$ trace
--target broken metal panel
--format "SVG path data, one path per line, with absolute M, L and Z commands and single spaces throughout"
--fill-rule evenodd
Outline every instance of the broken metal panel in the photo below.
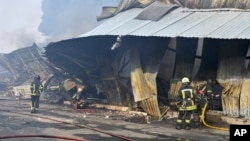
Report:
M 241 93 L 239 99 L 240 97 L 240 115 L 250 116 L 250 93 L 249 95 L 250 89 L 250 80 L 248 79 L 243 79 L 242 87 L 241 89 Z
M 142 105 L 146 105 L 144 102 L 149 102 L 148 105 L 148 106 L 142 108 L 147 111 L 149 111 L 147 113 L 154 116 L 159 118 L 161 114 L 160 111 L 157 96 L 158 98 L 158 92 L 157 88 L 156 79 L 161 63 L 159 62 L 161 62 L 167 47 L 169 40 L 168 38 L 164 39 L 165 38 L 146 38 L 147 41 L 144 41 L 145 45 L 142 45 L 142 47 L 140 53 L 143 71 L 144 72 L 144 76 L 146 80 L 147 84 L 150 89 L 152 93 L 152 97 L 141 102 L 145 104 Z
M 134 101 L 133 95 L 130 78 L 130 71 L 131 65 L 130 52 L 128 48 L 123 46 L 116 50 L 116 54 L 114 54 L 113 68 L 117 84 L 117 85 L 119 88 L 119 92 L 121 97 L 122 103 L 122 104 L 127 106 L 131 106 L 131 107 L 136 105 Z M 123 45 L 123 42 L 122 43 Z
M 249 44 L 248 51 L 247 52 L 245 56 L 246 56 L 245 64 L 245 68 L 246 68 L 248 72 L 247 76 L 249 76 L 249 70 L 250 64 L 249 66 L 250 60 L 250 42 Z M 249 33 L 249 35 L 250 35 L 250 34 Z
M 16 73 L 15 72 L 15 71 L 12 67 L 8 62 L 7 60 L 9 60 L 3 55 L 5 54 L 1 54 L 0 57 L 0 63 L 3 68 L 7 71 L 11 73 L 12 73 L 13 78 L 16 79 L 18 77 Z
M 198 46 L 197 50 L 200 49 L 199 53 L 197 51 L 195 61 L 196 60 L 197 62 L 197 60 L 201 62 L 198 72 L 195 74 L 193 74 L 193 78 L 196 80 L 207 80 L 208 78 L 212 79 L 216 79 L 217 75 L 218 63 L 218 54 L 219 48 L 217 44 L 217 40 L 211 39 L 206 39 L 200 40 L 199 38 L 198 42 Z
M 154 95 L 157 95 L 156 76 L 157 77 L 159 69 L 161 64 L 160 62 L 161 62 L 165 52 L 168 44 L 169 44 L 169 39 L 167 38 L 145 38 L 145 41 L 139 46 L 141 46 L 140 50 L 141 64 L 143 71 L 145 77 L 148 85 Z
M 202 9 L 219 8 L 232 8 L 245 9 L 249 9 L 250 7 L 250 2 L 247 0 L 159 0 L 168 4 L 177 4 L 183 7 L 185 7 L 197 9 Z
M 74 88 L 74 86 L 75 88 L 77 84 L 75 83 L 77 82 L 70 80 L 72 79 L 68 79 L 63 82 L 63 86 L 66 91 L 68 91 Z
M 102 11 L 100 15 L 96 17 L 97 21 L 100 21 L 104 19 L 109 18 L 115 15 L 115 13 L 117 9 L 117 7 L 113 6 L 104 6 L 103 8 L 102 6 Z
M 117 7 L 104 7 L 100 16 L 96 16 L 98 21 L 109 18 L 116 15 L 121 12 L 132 8 L 141 7 L 146 7 L 156 1 L 157 3 L 157 1 L 162 3 L 162 5 L 177 5 L 183 7 L 194 9 L 208 9 L 223 8 L 227 8 L 246 9 L 250 9 L 250 4 L 249 0 L 128 0 L 121 0 Z
M 27 99 L 25 98 L 30 98 L 31 93 L 30 88 L 30 84 L 25 84 L 27 85 L 17 86 L 13 87 L 13 90 L 12 90 L 14 93 L 15 98 L 16 97 L 23 98 Z
M 191 78 L 192 76 L 193 68 L 196 54 L 197 44 L 198 43 L 197 39 L 183 38 L 179 38 L 177 41 L 177 45 L 176 54 L 177 52 L 176 59 L 175 70 L 174 75 L 174 79 L 181 79 L 179 78 L 187 77 Z
M 160 118 L 161 114 L 158 103 L 157 96 L 153 96 L 147 99 L 145 99 L 141 101 L 141 105 L 143 109 L 147 113 L 150 115 L 151 115 L 156 118 Z
M 131 82 L 134 96 L 137 100 L 136 102 L 142 101 L 146 101 L 154 96 L 153 94 L 155 91 L 155 83 L 154 79 L 157 72 L 155 68 L 161 61 L 156 61 L 155 58 L 142 53 L 143 49 L 148 51 L 148 48 L 143 48 L 143 42 L 149 38 L 144 38 L 144 40 L 140 40 L 136 37 L 130 37 L 130 39 L 136 38 L 133 40 L 127 40 L 127 44 L 131 43 L 126 47 L 132 50 L 130 56 L 131 62 Z M 109 103 L 117 105 L 122 104 L 126 101 L 129 96 L 123 96 L 128 94 L 124 91 L 124 89 L 129 88 L 127 84 L 127 80 L 123 81 L 120 77 L 126 77 L 126 79 L 129 79 L 127 73 L 124 73 L 122 67 L 129 61 L 125 59 L 119 59 L 111 57 L 105 61 L 99 61 L 101 60 L 105 60 L 101 54 L 97 54 L 101 56 L 97 62 L 99 69 L 98 68 L 95 74 L 103 71 L 102 75 L 95 75 L 95 79 L 101 78 L 104 84 L 102 84 L 105 89 L 109 98 Z M 177 91 L 179 90 L 181 84 L 179 79 L 187 75 L 192 76 L 193 71 L 194 67 L 193 66 L 197 53 L 198 39 L 190 39 L 177 38 L 176 47 L 177 45 L 176 56 L 176 61 L 172 62 L 171 66 L 177 65 L 175 70 L 174 66 L 168 69 L 172 70 L 175 74 L 171 82 L 171 89 L 169 92 L 169 97 L 174 99 Z M 227 64 L 227 65 L 236 60 L 237 64 L 236 66 L 241 65 L 242 61 L 244 65 L 244 57 L 246 52 L 238 51 L 242 53 L 237 55 L 225 55 L 230 57 L 224 60 L 229 60 L 227 61 L 221 61 L 224 55 L 221 55 L 220 62 L 222 64 Z M 205 54 L 214 54 L 206 50 L 217 48 L 220 49 L 220 48 L 216 40 L 205 39 L 203 44 L 205 52 L 202 53 L 202 57 L 208 56 L 208 60 L 210 59 L 209 55 Z M 206 73 L 202 74 L 198 72 L 200 80 L 201 79 L 212 76 L 219 78 L 224 78 L 222 77 L 218 77 L 218 74 L 223 75 L 221 72 L 228 76 L 225 70 L 219 70 L 217 75 L 217 69 L 212 70 L 214 74 L 207 76 L 205 75 L 211 72 L 210 68 Z M 142 102 L 144 103 L 143 109 L 153 115 L 158 116 L 157 112 L 152 112 L 158 110 L 157 106 L 153 106 L 156 104 L 150 104 L 146 102 Z M 105 48 L 108 50 L 105 50 L 109 57 L 117 53 L 125 46 L 115 49 L 117 50 L 110 51 L 110 48 L 114 42 L 110 42 L 110 46 Z M 201 62 L 201 69 L 205 69 L 207 67 L 211 67 L 209 63 Z M 235 107 L 230 109 L 230 107 L 226 107 L 229 113 L 238 113 L 233 111 Z M 241 40 L 238 40 L 237 45 L 241 46 L 245 44 L 238 42 L 246 42 Z M 231 45 L 225 45 L 224 51 L 233 46 Z M 103 49 L 100 41 L 98 47 L 99 50 Z M 238 103 L 233 99 L 228 99 L 233 103 Z M 96 39 L 92 41 L 99 41 L 99 37 L 93 37 Z M 115 62 L 113 61 L 124 62 L 120 64 L 118 63 L 112 64 Z M 103 64 L 110 64 L 107 69 Z M 73 48 L 77 50 L 83 46 Z M 128 71 L 128 66 L 125 65 L 126 71 Z M 151 48 L 156 48 L 159 46 L 156 45 Z M 77 73 L 81 73 L 81 69 L 79 69 Z M 237 49 L 231 52 L 238 52 Z M 85 61 L 86 58 L 84 58 L 80 61 Z M 68 56 L 63 59 L 69 59 Z M 175 58 L 174 54 L 171 59 Z M 134 45 L 135 41 L 139 41 Z M 149 59 L 149 62 L 145 61 L 145 60 Z M 170 77 L 172 75 L 164 75 Z M 209 43 L 207 42 L 212 42 L 216 44 Z M 139 49 L 135 52 L 134 49 Z M 248 43 L 249 47 L 249 41 L 245 41 Z M 72 42 L 72 46 L 78 46 L 74 45 Z M 242 71 L 240 70 L 236 69 L 236 71 Z M 69 56 L 75 53 L 73 52 L 72 54 L 68 55 Z M 122 54 L 116 55 L 123 56 Z M 86 41 L 86 38 L 82 39 Z M 233 40 L 233 42 L 237 41 L 237 40 Z M 222 50 L 220 54 L 223 54 Z M 85 52 L 81 54 L 89 53 Z M 85 69 L 89 69 L 86 66 Z M 227 69 L 231 69 L 228 66 Z M 163 74 L 165 72 L 161 70 Z M 78 65 L 76 64 L 70 64 L 73 65 Z M 149 67 L 151 64 L 152 68 Z M 86 42 L 81 42 L 84 44 Z M 150 60 L 152 57 L 154 59 Z M 239 75 L 244 75 L 243 73 Z M 139 71 L 137 70 L 139 67 Z M 77 57 L 81 58 L 80 56 Z M 107 63 L 100 63 L 105 62 Z
M 124 68 L 126 68 L 126 65 L 123 59 L 123 54 L 126 54 L 126 52 L 124 52 L 118 51 L 116 55 L 112 56 L 110 53 L 110 57 L 114 59 L 109 60 L 111 59 L 109 58 L 98 58 L 101 59 L 97 62 L 100 64 L 103 64 L 102 67 L 99 72 L 100 72 L 99 77 L 98 79 L 102 79 L 100 80 L 103 81 L 102 87 L 106 88 L 105 89 L 105 93 L 109 96 L 107 96 L 107 100 L 109 104 L 118 105 L 128 105 L 130 104 L 130 100 L 128 99 L 128 89 L 126 85 L 127 84 L 122 83 L 125 82 L 120 78 L 126 78 L 126 76 L 121 75 L 120 71 L 121 72 L 124 74 L 129 72 L 123 72 L 125 71 Z
M 145 7 L 149 5 L 156 0 L 121 0 L 117 7 L 104 7 L 101 14 L 98 16 L 97 17 L 97 21 L 103 20 L 107 18 L 109 18 L 121 12 L 131 8 L 138 7 Z
M 172 10 L 178 7 L 177 5 L 164 5 L 163 3 L 157 2 L 155 2 L 153 3 L 146 8 L 140 13 L 135 18 L 135 19 L 142 20 L 158 21 L 160 19 L 166 14 Z
M 172 38 L 171 37 L 170 42 L 165 52 L 164 56 L 162 60 L 158 74 L 158 76 L 165 80 L 169 80 L 173 78 L 172 77 L 174 72 L 175 61 L 176 57 L 176 44 L 177 40 L 176 38 Z
M 222 100 L 223 112 L 228 115 L 232 116 L 239 117 L 240 113 L 240 95 L 243 81 L 241 80 L 232 79 L 230 80 L 219 80 L 218 78 L 219 83 L 222 85 L 223 89 L 222 96 Z
M 125 70 L 120 70 L 119 67 L 124 67 L 118 62 L 120 61 L 119 54 L 116 59 L 113 52 L 118 52 L 110 49 L 116 38 L 103 37 L 99 41 L 99 38 L 95 38 L 98 42 L 90 38 L 86 39 L 74 39 L 70 41 L 64 41 L 47 46 L 45 54 L 48 59 L 62 69 L 70 74 L 70 76 L 81 76 L 82 80 L 87 83 L 94 86 L 98 91 L 99 94 L 104 92 L 107 96 L 107 100 L 109 104 L 118 105 L 128 105 L 128 100 L 130 100 L 127 95 L 127 91 L 123 91 L 125 86 L 121 84 L 120 77 L 118 73 Z M 54 55 L 55 45 L 59 49 Z M 126 67 L 126 70 L 131 70 Z M 89 48 L 88 45 L 92 45 Z M 123 63 L 127 63 L 126 61 Z
M 245 53 L 246 55 L 248 49 L 249 41 L 229 40 L 227 41 L 218 41 L 219 51 L 218 50 L 219 56 L 219 61 L 217 73 L 217 78 L 219 82 L 223 87 L 223 112 L 226 114 L 234 116 L 239 116 L 241 108 L 240 104 L 242 103 L 246 103 L 245 100 L 240 98 L 242 96 L 250 94 L 248 93 L 250 92 L 242 91 L 243 85 L 242 87 L 243 83 L 245 88 L 244 76 L 245 78 L 247 73 L 246 71 L 245 64 Z M 244 116 L 250 116 L 250 115 L 241 115 Z M 242 107 L 243 108 L 242 110 L 246 108 Z
M 42 57 L 36 44 L 33 44 L 32 46 L 24 48 L 19 49 L 12 52 L 11 53 L 2 55 L 0 60 L 1 64 L 4 68 L 10 72 L 11 72 L 14 77 L 14 80 L 11 81 L 16 81 L 21 82 L 30 81 L 30 79 L 33 79 L 33 76 L 38 75 L 40 75 L 42 79 L 45 79 L 50 75 L 52 71 L 48 66 L 44 59 Z
M 192 73 L 191 77 L 192 76 L 191 80 L 195 80 L 194 79 L 196 76 L 199 70 L 201 65 L 201 61 L 202 61 L 201 59 L 203 47 L 204 40 L 203 38 L 199 38 L 198 41 L 198 43 L 196 51 L 196 55 L 193 69 Z
M 217 73 L 217 78 L 220 79 L 224 80 L 229 79 L 241 79 L 246 76 L 245 60 L 245 56 L 247 52 L 250 41 L 248 40 L 219 40 L 215 45 L 219 47 L 218 56 L 219 54 L 219 61 Z
M 104 80 L 102 84 L 105 89 L 106 90 L 104 90 L 107 96 L 107 101 L 109 104 L 118 105 L 122 105 L 122 103 L 119 91 L 118 92 L 119 88 L 116 83 L 115 80 Z
M 133 90 L 134 98 L 136 102 L 140 101 L 143 103 L 142 106 L 143 109 L 153 116 L 158 117 L 160 116 L 160 112 L 158 104 L 157 96 L 157 92 L 156 77 L 158 73 L 160 67 L 160 63 L 163 57 L 165 51 L 167 47 L 169 40 L 170 39 L 156 38 L 146 38 L 144 39 L 136 39 L 136 41 L 140 43 L 141 44 L 139 44 L 135 42 L 133 44 L 129 49 L 131 50 L 131 83 Z
M 105 37 L 83 38 L 78 38 L 49 44 L 45 49 L 46 50 L 45 55 L 48 60 L 58 67 L 72 75 L 81 75 L 86 79 L 88 80 L 95 76 L 92 75 L 98 75 L 98 70 L 99 72 L 100 68 L 105 67 L 105 61 L 101 61 L 103 60 L 107 60 L 108 56 L 107 56 L 106 52 L 110 51 L 110 49 L 112 45 L 115 41 L 116 37 L 112 37 L 106 36 Z
M 136 102 L 144 100 L 150 98 L 152 96 L 152 92 L 149 87 L 143 73 L 143 71 L 141 67 L 140 58 L 140 56 L 138 48 L 134 47 L 132 47 L 131 50 L 131 84 L 132 85 L 134 98 Z
M 168 94 L 168 99 L 171 101 L 175 101 L 177 97 L 180 87 L 181 89 L 182 82 L 181 84 L 181 79 L 177 80 L 171 80 L 170 83 L 170 88 Z

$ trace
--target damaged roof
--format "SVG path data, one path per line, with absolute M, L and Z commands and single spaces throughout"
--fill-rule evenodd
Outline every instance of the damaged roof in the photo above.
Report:
M 223 8 L 217 9 L 191 9 L 173 6 L 170 8 L 167 6 L 163 7 L 161 3 L 161 6 L 154 3 L 149 6 L 145 8 L 134 8 L 121 12 L 113 17 L 110 18 L 105 22 L 94 29 L 80 36 L 80 37 L 99 36 L 105 35 L 122 36 L 130 35 L 135 36 L 169 37 L 204 38 L 229 39 L 250 39 L 250 11 L 248 10 Z M 149 19 L 145 19 L 145 15 L 149 14 L 148 17 L 156 17 L 151 14 L 158 16 L 165 10 L 148 10 L 148 9 L 153 7 L 157 9 L 157 5 L 159 9 L 165 8 L 168 9 L 165 14 L 159 20 Z M 137 17 L 142 14 L 144 18 Z M 147 13 L 145 12 L 150 11 Z

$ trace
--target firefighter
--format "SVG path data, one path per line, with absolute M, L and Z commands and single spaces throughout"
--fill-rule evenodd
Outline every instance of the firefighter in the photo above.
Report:
M 196 91 L 190 84 L 190 82 L 189 78 L 185 77 L 183 78 L 182 79 L 182 85 L 178 93 L 177 99 L 179 107 L 179 113 L 177 119 L 176 129 L 181 130 L 179 129 L 185 128 L 183 129 L 190 130 L 191 128 L 191 116 L 194 110 L 195 112 L 196 108 L 196 103 L 195 105 L 196 97 Z M 183 123 L 184 122 L 186 123 Z
M 34 76 L 34 81 L 32 82 L 30 86 L 31 94 L 31 113 L 37 113 L 39 111 L 39 107 L 40 95 L 43 91 L 43 85 L 40 80 L 40 76 L 38 74 L 35 78 Z
M 84 95 L 85 89 L 85 87 L 83 86 L 79 86 L 77 87 L 77 91 L 72 97 L 72 101 L 75 106 L 76 109 L 81 108 L 79 109 L 85 108 L 87 107 L 89 103 L 86 96 Z
M 208 101 L 208 109 L 213 109 L 213 97 L 214 97 L 212 85 L 212 79 L 208 79 L 206 83 L 207 84 L 205 84 L 202 86 L 201 87 L 199 90 L 199 94 L 205 99 Z
M 222 111 L 222 99 L 221 101 L 222 97 L 222 92 L 223 88 L 216 79 L 215 81 L 214 79 L 212 87 L 213 94 L 212 105 L 213 103 L 212 108 L 212 110 L 217 110 Z

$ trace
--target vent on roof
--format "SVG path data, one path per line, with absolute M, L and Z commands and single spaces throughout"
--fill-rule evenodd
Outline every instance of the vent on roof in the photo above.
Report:
M 160 19 L 166 14 L 172 10 L 180 6 L 176 5 L 169 5 L 159 2 L 155 2 L 150 5 L 144 10 L 135 17 L 135 19 L 141 20 L 145 20 L 158 21 Z

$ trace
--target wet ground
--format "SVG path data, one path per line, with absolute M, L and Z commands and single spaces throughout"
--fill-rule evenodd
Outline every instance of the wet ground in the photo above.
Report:
M 40 105 L 40 111 L 36 114 L 30 114 L 29 100 L 12 100 L 0 99 L 0 140 L 17 141 L 42 141 L 46 140 L 53 141 L 59 141 L 67 139 L 45 138 L 43 137 L 48 136 L 71 138 L 92 141 L 120 141 L 124 140 L 145 141 L 200 141 L 198 140 L 207 141 L 225 141 L 229 140 L 229 131 L 215 130 L 201 126 L 200 128 L 194 128 L 190 130 L 176 130 L 174 126 L 175 124 L 175 119 L 150 120 L 147 124 L 145 118 L 138 116 L 129 114 L 125 112 L 113 111 L 102 109 L 88 109 L 80 111 L 76 111 L 69 107 L 61 105 L 53 105 L 42 103 Z M 3 139 L 6 137 L 13 137 L 13 138 Z M 15 138 L 20 136 L 20 138 Z

